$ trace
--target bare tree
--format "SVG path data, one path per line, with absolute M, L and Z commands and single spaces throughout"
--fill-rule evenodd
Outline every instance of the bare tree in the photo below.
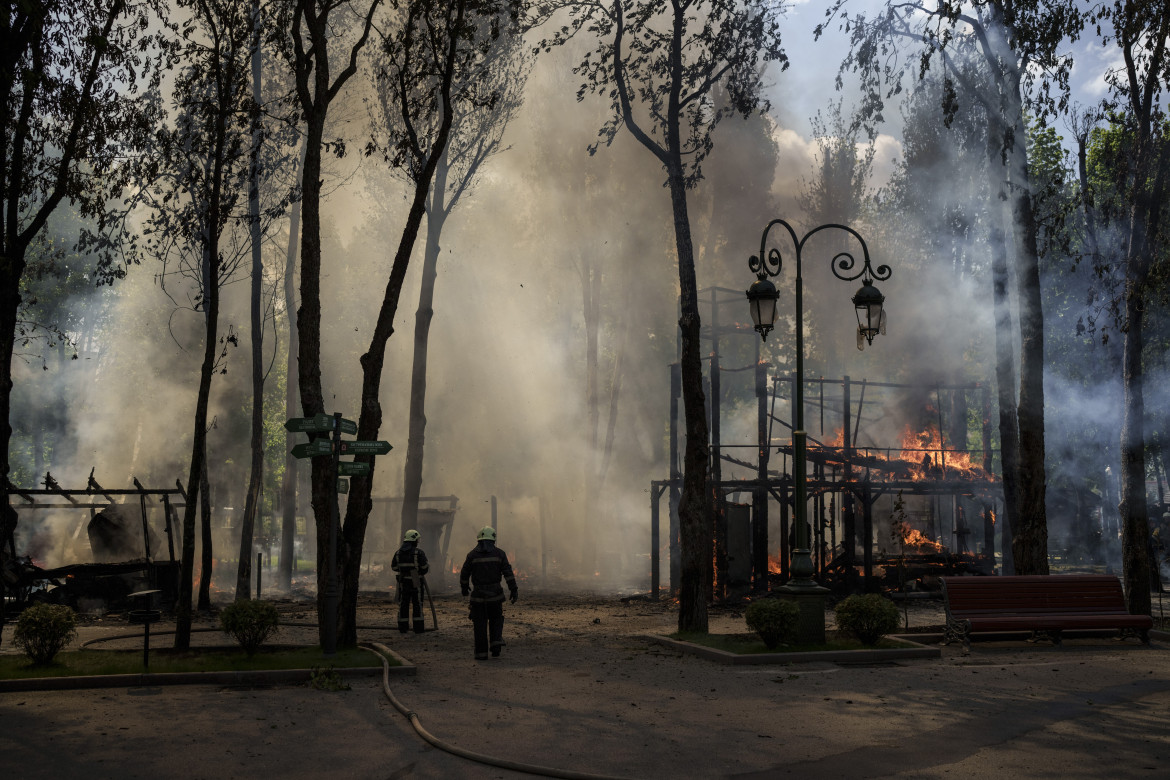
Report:
M 402 128 L 386 151 L 387 160 L 400 167 L 421 159 L 422 165 L 411 178 L 416 182 L 406 222 L 396 251 L 369 347 L 360 359 L 362 370 L 361 408 L 357 435 L 364 440 L 376 439 L 383 419 L 379 397 L 387 342 L 393 333 L 393 321 L 410 259 L 436 171 L 446 149 L 459 102 L 478 103 L 487 96 L 479 90 L 479 81 L 463 81 L 464 75 L 479 72 L 514 17 L 510 0 L 413 0 L 402 9 L 401 26 L 384 38 L 381 55 L 385 68 L 406 100 L 401 104 Z M 342 594 L 340 643 L 344 646 L 356 645 L 356 602 L 365 532 L 372 501 L 373 455 L 357 455 L 357 461 L 371 463 L 371 474 L 353 478 L 342 533 Z
M 249 67 L 252 25 L 248 7 L 229 0 L 192 0 L 184 7 L 190 11 L 176 55 L 181 66 L 173 84 L 174 119 L 157 127 L 155 142 L 139 173 L 144 186 L 138 196 L 150 210 L 145 229 L 150 251 L 164 263 L 160 277 L 163 290 L 173 286 L 172 274 L 191 279 L 195 291 L 188 304 L 204 317 L 203 354 L 195 408 L 193 440 L 182 528 L 182 571 L 177 608 L 175 648 L 189 648 L 192 614 L 192 579 L 195 543 L 195 512 L 201 503 L 208 512 L 206 493 L 201 490 L 206 474 L 206 445 L 210 391 L 213 374 L 226 370 L 222 363 L 234 334 L 219 338 L 220 286 L 238 267 L 243 246 L 224 237 L 235 237 L 233 211 L 246 192 L 249 163 L 250 112 Z
M 297 197 L 299 165 L 292 170 L 292 182 L 285 181 L 297 133 L 295 125 L 285 113 L 289 96 L 284 88 L 287 79 L 269 69 L 269 89 L 275 94 L 265 101 L 263 90 L 266 33 L 279 18 L 263 14 L 259 0 L 251 0 L 250 81 L 251 85 L 250 116 L 251 130 L 248 181 L 248 245 L 250 252 L 250 329 L 252 401 L 250 439 L 250 466 L 244 513 L 240 525 L 240 547 L 235 598 L 239 600 L 251 598 L 251 566 L 254 528 L 260 505 L 264 462 L 263 399 L 265 379 L 264 352 L 264 329 L 270 315 L 275 313 L 271 298 L 265 295 L 263 244 L 272 220 L 285 214 L 292 198 Z
M 483 165 L 500 150 L 504 132 L 522 104 L 522 96 L 530 64 L 518 34 L 505 23 L 482 60 L 469 63 L 473 69 L 457 73 L 452 90 L 458 98 L 453 101 L 454 114 L 447 143 L 437 163 L 425 204 L 427 223 L 418 307 L 415 318 L 408 438 L 404 475 L 400 532 L 415 528 L 423 480 L 426 418 L 425 410 L 428 345 L 442 233 L 447 221 L 460 199 L 472 189 Z M 380 112 L 375 121 L 387 129 L 388 141 L 374 142 L 384 148 L 386 160 L 397 162 L 397 168 L 413 185 L 428 184 L 420 180 L 432 145 L 431 136 L 442 127 L 418 115 L 417 95 L 403 89 L 409 82 L 402 79 L 396 62 L 391 58 L 376 70 Z M 417 139 L 406 143 L 404 155 L 395 155 L 390 151 L 412 135 Z M 480 25 L 500 27 L 501 20 L 485 16 L 478 19 Z
M 283 20 L 291 45 L 290 57 L 296 81 L 296 93 L 305 129 L 305 149 L 302 167 L 300 305 L 297 315 L 298 349 L 298 383 L 303 414 L 310 417 L 326 412 L 321 377 L 321 312 L 320 283 L 322 262 L 321 231 L 322 160 L 325 125 L 330 107 L 348 81 L 357 71 L 357 60 L 368 39 L 380 0 L 370 0 L 362 12 L 346 0 L 296 0 Z M 312 506 L 316 524 L 318 588 L 317 593 L 319 636 L 325 641 L 327 613 L 325 606 L 329 525 L 336 499 L 336 476 L 328 459 L 315 457 L 312 464 Z M 343 23 L 356 27 L 356 38 L 345 44 L 334 37 L 334 26 Z M 334 76 L 331 71 L 331 55 L 336 48 L 342 48 L 344 67 Z
M 530 23 L 560 25 L 539 47 L 547 51 L 585 31 L 596 37 L 595 46 L 585 54 L 575 71 L 583 77 L 578 96 L 591 92 L 610 96 L 611 117 L 600 130 L 601 142 L 609 144 L 623 127 L 663 165 L 670 193 L 681 298 L 681 371 L 686 429 L 683 488 L 679 509 L 682 552 L 679 630 L 706 632 L 708 625 L 706 595 L 711 577 L 711 542 L 713 529 L 707 471 L 710 445 L 702 380 L 700 322 L 688 193 L 700 179 L 702 162 L 713 147 L 713 129 L 723 117 L 735 114 L 746 116 L 767 107 L 761 96 L 761 65 L 776 61 L 786 68 L 787 60 L 780 44 L 780 6 L 765 1 L 675 0 L 668 4 L 616 0 L 606 3 L 565 0 L 543 0 L 532 4 Z M 711 94 L 718 84 L 726 91 L 727 106 L 715 107 Z

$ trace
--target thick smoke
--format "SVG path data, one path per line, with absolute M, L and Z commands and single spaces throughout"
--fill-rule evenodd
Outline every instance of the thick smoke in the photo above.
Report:
M 649 587 L 650 481 L 668 477 L 669 363 L 675 362 L 678 280 L 670 202 L 660 165 L 625 132 L 593 156 L 586 153 L 604 119 L 604 105 L 576 101 L 568 54 L 555 52 L 538 63 L 527 88 L 525 108 L 504 139 L 508 149 L 493 159 L 445 225 L 430 340 L 423 496 L 459 496 L 446 566 L 458 566 L 496 500 L 501 545 L 533 586 L 642 591 Z M 28 443 L 35 412 L 56 417 L 54 445 L 37 473 L 33 456 L 14 452 L 20 487 L 32 487 L 47 467 L 62 487 L 83 487 L 91 470 L 105 487 L 170 486 L 186 478 L 200 349 L 201 315 L 177 308 L 160 290 L 155 268 L 142 265 L 117 286 L 71 301 L 71 308 L 94 313 L 75 360 L 17 365 L 16 381 L 28 417 L 13 417 L 19 440 Z M 811 240 L 804 256 L 807 355 L 806 376 L 920 382 L 921 395 L 871 392 L 859 432 L 859 444 L 896 447 L 904 425 L 927 425 L 934 385 L 982 381 L 994 377 L 990 289 L 981 221 L 947 248 L 964 262 L 944 262 L 921 237 L 935 228 L 928 221 L 897 221 L 879 211 L 858 221 L 875 265 L 889 264 L 894 277 L 879 284 L 887 300 L 889 331 L 859 353 L 851 297 L 860 283 L 834 279 L 828 264 L 840 244 Z M 797 205 L 802 186 L 817 173 L 819 148 L 803 124 L 819 107 L 789 100 L 769 118 L 726 120 L 692 201 L 700 287 L 742 290 L 752 281 L 746 258 L 758 252 L 760 232 L 771 218 L 786 217 L 801 231 L 813 227 Z M 327 408 L 356 420 L 361 366 L 405 216 L 405 186 L 372 159 L 340 161 L 323 215 L 323 381 Z M 210 474 L 217 522 L 242 512 L 248 460 L 248 351 L 229 346 L 213 385 Z M 421 240 L 399 304 L 384 371 L 382 437 L 395 448 L 376 462 L 374 496 L 401 496 Z M 594 446 L 587 409 L 581 269 L 589 265 L 601 270 L 599 419 Z M 35 547 L 46 566 L 74 562 L 85 556 L 73 541 L 77 511 L 48 517 L 22 510 L 19 543 Z M 750 370 L 724 379 L 723 442 L 751 446 L 732 455 L 754 462 L 756 410 Z M 1116 389 L 1049 378 L 1049 404 L 1063 421 L 1116 419 Z M 969 158 L 940 158 L 937 173 L 912 183 L 922 204 L 967 196 L 972 214 L 984 208 Z M 792 269 L 777 281 L 786 322 L 761 350 L 771 375 L 791 373 Z M 376 571 L 397 544 L 398 510 L 379 503 L 371 519 L 366 558 Z M 601 495 L 585 496 L 585 476 L 604 459 L 614 362 L 621 352 L 622 373 L 613 443 Z M 874 192 L 897 183 L 903 149 L 898 127 L 876 138 Z M 245 283 L 227 286 L 221 328 L 248 343 Z M 272 403 L 282 405 L 278 381 L 289 336 L 281 313 L 276 341 L 267 333 Z M 738 368 L 754 363 L 757 337 L 749 332 L 721 343 L 723 365 Z M 1099 493 L 1106 487 L 1100 460 L 1072 476 Z M 741 298 L 720 311 L 721 322 L 746 322 L 748 309 Z M 359 147 L 364 130 L 353 109 L 341 133 Z M 283 267 L 283 236 L 276 236 L 267 258 L 272 269 Z M 1103 422 L 1100 437 L 1081 446 L 1110 446 L 1116 430 Z M 822 435 L 831 439 L 842 420 L 831 410 Z M 822 436 L 818 411 L 808 408 L 809 434 Z M 753 477 L 751 469 L 726 465 L 724 477 Z M 226 537 L 216 556 L 234 559 L 237 549 Z M 791 419 L 786 396 L 773 407 L 778 418 Z M 773 443 L 787 443 L 788 430 L 773 423 Z M 266 446 L 283 449 L 283 431 L 273 431 Z M 438 540 L 424 538 L 423 545 L 437 562 Z M 307 491 L 302 490 L 297 514 L 308 515 Z M 234 577 L 234 566 L 220 564 L 219 574 Z M 737 193 L 727 182 L 752 181 Z M 785 464 L 773 453 L 773 471 Z

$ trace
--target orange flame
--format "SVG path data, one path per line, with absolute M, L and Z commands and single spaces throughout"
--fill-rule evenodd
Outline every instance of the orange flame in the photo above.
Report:
M 975 462 L 969 452 L 947 449 L 937 427 L 929 427 L 917 432 L 907 423 L 902 432 L 899 451 L 894 455 L 879 451 L 864 450 L 868 456 L 880 460 L 898 460 L 912 464 L 909 470 L 910 480 L 917 481 L 932 479 L 950 479 L 993 480 L 995 476 L 985 471 L 979 463 Z M 810 444 L 810 449 L 818 447 L 836 449 L 844 448 L 844 431 L 839 427 L 832 438 L 823 440 L 820 444 Z
M 777 554 L 768 556 L 768 572 L 774 574 L 781 574 L 783 570 L 783 564 L 780 551 L 777 551 Z
M 942 552 L 945 550 L 944 546 L 926 537 L 922 532 L 903 523 L 895 530 L 900 530 L 902 543 L 908 547 L 914 548 L 920 551 Z

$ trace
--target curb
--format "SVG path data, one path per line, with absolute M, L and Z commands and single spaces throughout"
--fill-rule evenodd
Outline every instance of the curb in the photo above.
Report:
M 941 649 L 923 645 L 905 635 L 890 635 L 890 638 L 905 642 L 912 647 L 888 649 L 873 649 L 779 653 L 736 654 L 659 635 L 644 635 L 650 641 L 709 660 L 728 665 L 750 665 L 773 664 L 780 665 L 798 663 L 820 662 L 844 664 L 864 664 L 908 660 L 941 658 Z
M 287 669 L 283 670 L 219 671 L 176 673 L 147 673 L 111 675 L 52 677 L 0 680 L 0 693 L 174 685 L 199 685 L 244 686 L 290 684 L 303 684 L 311 681 L 313 669 Z M 383 666 L 334 669 L 341 677 L 377 677 L 383 673 Z M 417 667 L 395 652 L 387 649 L 389 655 L 402 665 L 385 669 L 392 675 L 407 676 L 417 674 Z

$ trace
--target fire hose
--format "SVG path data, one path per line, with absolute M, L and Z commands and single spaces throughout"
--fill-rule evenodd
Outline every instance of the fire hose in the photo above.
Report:
M 391 703 L 403 716 L 407 718 L 418 735 L 431 745 L 443 751 L 478 763 L 535 775 L 573 780 L 631 780 L 626 778 L 575 771 L 511 761 L 490 756 L 465 749 L 437 738 L 423 727 L 416 712 L 408 709 L 396 698 L 389 686 L 389 665 L 386 655 L 390 653 L 389 649 L 378 643 L 371 643 L 370 647 L 364 644 L 360 646 L 379 656 L 383 666 L 382 688 Z

